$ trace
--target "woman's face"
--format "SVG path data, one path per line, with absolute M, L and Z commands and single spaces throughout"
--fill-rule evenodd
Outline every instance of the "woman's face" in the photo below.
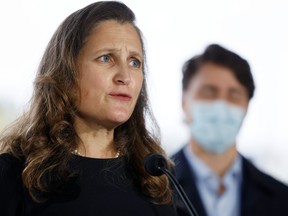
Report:
M 91 126 L 98 126 L 112 129 L 123 123 L 129 119 L 133 111 L 142 87 L 143 80 L 142 65 L 143 59 L 141 42 L 138 34 L 134 27 L 128 23 L 121 23 L 114 21 L 102 21 L 92 32 L 88 38 L 84 46 L 80 51 L 77 63 L 79 75 L 80 98 L 78 106 L 78 117 Z

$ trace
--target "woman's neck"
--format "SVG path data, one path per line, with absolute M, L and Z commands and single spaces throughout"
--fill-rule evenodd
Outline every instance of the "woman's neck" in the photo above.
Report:
M 114 141 L 114 129 L 109 130 L 103 127 L 101 127 L 97 125 L 93 125 L 93 128 L 92 126 L 87 124 L 79 119 L 77 120 L 76 120 L 74 125 L 76 132 L 80 139 L 80 143 L 78 143 L 78 146 L 76 150 L 77 153 L 82 156 L 94 158 L 114 158 L 117 153 L 117 149 L 115 148 Z

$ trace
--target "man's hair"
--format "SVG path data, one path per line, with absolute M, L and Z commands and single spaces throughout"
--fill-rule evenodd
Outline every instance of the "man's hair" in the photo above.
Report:
M 250 67 L 247 61 L 235 53 L 231 51 L 224 48 L 217 44 L 212 44 L 207 47 L 201 55 L 197 55 L 186 61 L 182 69 L 183 76 L 182 81 L 182 89 L 183 91 L 187 90 L 188 86 L 190 82 L 198 71 L 200 67 L 207 63 L 213 63 L 230 69 L 236 78 L 247 90 L 249 99 L 253 98 L 255 87 L 253 77 L 251 72 Z

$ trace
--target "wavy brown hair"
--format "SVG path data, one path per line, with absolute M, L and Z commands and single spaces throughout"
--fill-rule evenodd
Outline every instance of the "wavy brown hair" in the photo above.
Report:
M 107 2 L 97 2 L 75 12 L 66 18 L 56 31 L 51 39 L 41 60 L 34 84 L 34 92 L 27 111 L 8 128 L 1 137 L 0 151 L 9 153 L 16 157 L 25 161 L 22 176 L 23 183 L 34 200 L 38 202 L 44 201 L 37 194 L 53 192 L 66 185 L 75 177 L 75 172 L 69 165 L 72 156 L 71 152 L 76 149 L 79 139 L 73 126 L 74 120 L 77 113 L 77 101 L 79 96 L 78 75 L 76 63 L 79 53 L 91 31 L 101 22 L 109 20 L 114 20 L 121 23 L 131 23 L 137 31 L 142 44 L 143 57 L 145 53 L 141 33 L 135 24 L 135 15 L 125 4 L 117 2 L 109 1 Z M 165 176 L 159 177 L 152 177 L 144 171 L 143 160 L 148 153 L 164 153 L 157 135 L 158 128 L 149 107 L 146 87 L 145 70 L 143 66 L 144 79 L 143 86 L 134 110 L 129 120 L 115 129 L 114 134 L 115 143 L 125 159 L 132 167 L 137 176 L 135 184 L 140 185 L 142 192 L 151 198 L 153 202 L 160 204 L 169 204 L 172 200 L 172 195 L 168 180 Z M 155 131 L 147 129 L 146 121 L 149 116 Z

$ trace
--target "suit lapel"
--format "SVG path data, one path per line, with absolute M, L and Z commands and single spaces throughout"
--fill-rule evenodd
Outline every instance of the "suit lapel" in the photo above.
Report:
M 258 170 L 256 170 L 250 162 L 246 159 L 242 157 L 243 159 L 242 169 L 243 175 L 243 181 L 241 187 L 241 216 L 262 215 L 260 216 L 273 215 L 273 211 L 272 210 L 273 206 L 272 203 L 269 203 L 269 199 L 267 199 L 267 195 L 265 189 L 260 181 L 257 180 L 258 174 Z
M 208 215 L 206 213 L 195 182 L 194 174 L 188 170 L 192 170 L 191 169 L 185 157 L 182 148 L 182 150 L 177 153 L 173 158 L 175 163 L 176 171 L 176 176 L 179 182 L 183 188 L 192 204 L 193 205 L 200 216 L 204 216 Z M 185 207 L 181 201 L 178 205 L 179 208 L 185 210 Z

